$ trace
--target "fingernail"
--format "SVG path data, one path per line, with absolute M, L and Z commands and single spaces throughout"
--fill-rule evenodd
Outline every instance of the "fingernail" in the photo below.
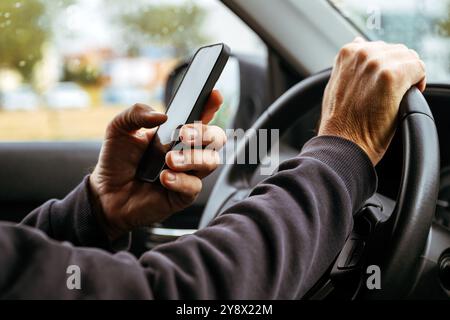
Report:
M 171 172 L 167 171 L 166 174 L 166 179 L 171 182 L 174 182 L 176 179 L 176 175 Z
M 144 137 L 145 134 L 143 130 L 140 130 L 136 132 L 136 136 L 139 137 Z
M 198 135 L 198 130 L 195 128 L 190 127 L 186 127 L 184 130 L 184 134 L 183 135 L 186 139 L 188 141 L 195 141 Z

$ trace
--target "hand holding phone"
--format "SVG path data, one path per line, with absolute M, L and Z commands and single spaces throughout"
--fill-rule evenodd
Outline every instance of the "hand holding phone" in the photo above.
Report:
M 167 109 L 168 120 L 159 127 L 152 141 L 149 145 L 141 160 L 137 172 L 137 178 L 143 181 L 150 182 L 154 182 L 158 180 L 161 172 L 165 167 L 165 157 L 167 153 L 175 147 L 178 142 L 177 130 L 187 123 L 192 123 L 200 119 L 204 106 L 214 86 L 222 72 L 228 60 L 230 52 L 229 48 L 224 44 L 217 44 L 209 46 L 203 47 L 198 50 L 191 61 L 185 74 Z

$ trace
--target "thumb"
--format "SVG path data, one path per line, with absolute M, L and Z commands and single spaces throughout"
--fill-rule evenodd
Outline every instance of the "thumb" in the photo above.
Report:
M 108 127 L 107 132 L 107 136 L 123 135 L 127 135 L 136 131 L 142 128 L 153 128 L 159 126 L 167 120 L 167 115 L 156 111 L 152 108 L 146 105 L 142 104 L 137 104 L 125 110 L 114 118 Z

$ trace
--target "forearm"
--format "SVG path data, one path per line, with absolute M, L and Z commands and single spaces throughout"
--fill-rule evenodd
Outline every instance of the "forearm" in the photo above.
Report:
M 365 153 L 354 144 L 338 138 L 323 137 L 310 141 L 300 156 L 283 164 L 279 173 L 257 186 L 249 198 L 230 208 L 206 228 L 193 235 L 185 237 L 176 242 L 159 247 L 141 257 L 141 262 L 148 266 L 146 271 L 157 298 L 239 298 L 261 299 L 284 298 L 291 299 L 303 296 L 325 272 L 341 249 L 352 227 L 352 215 L 374 191 L 376 186 L 376 176 L 373 168 Z
M 283 164 L 281 171 L 258 186 L 248 199 L 230 208 L 209 226 L 193 235 L 186 236 L 173 243 L 161 246 L 144 254 L 139 261 L 124 252 L 113 256 L 97 250 L 75 248 L 47 241 L 22 227 L 19 233 L 9 229 L 0 231 L 0 245 L 6 259 L 0 260 L 4 278 L 8 280 L 14 264 L 20 271 L 21 279 L 12 284 L 0 279 L 0 291 L 6 297 L 21 295 L 33 296 L 33 292 L 45 290 L 50 297 L 69 298 L 156 298 L 161 299 L 192 298 L 300 298 L 327 269 L 342 247 L 352 225 L 352 214 L 375 190 L 376 179 L 374 171 L 367 156 L 353 144 L 347 141 L 323 137 L 308 144 L 300 156 Z M 76 292 L 67 290 L 65 283 L 65 268 L 71 264 L 79 266 L 84 277 L 82 290 Z M 37 279 L 25 279 L 38 262 L 44 271 Z M 22 246 L 27 261 L 20 260 L 13 246 Z M 53 270 L 60 270 L 57 277 Z M 27 292 L 30 286 L 36 289 Z
M 50 240 L 39 230 L 21 225 L 14 225 L 0 222 L 0 284 L 0 299 L 128 299 L 151 298 L 148 285 L 143 277 L 143 269 L 132 255 L 126 252 L 120 252 L 114 255 L 100 249 L 74 247 L 68 243 L 62 243 Z M 78 266 L 80 271 L 81 288 L 71 290 L 68 284 L 71 284 L 68 272 L 70 266 Z

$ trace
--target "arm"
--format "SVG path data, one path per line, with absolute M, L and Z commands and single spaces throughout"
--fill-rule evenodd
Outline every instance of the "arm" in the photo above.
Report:
M 20 225 L 32 227 L 39 229 L 52 239 L 59 241 L 67 241 L 76 246 L 95 247 L 101 248 L 109 251 L 113 251 L 113 247 L 127 247 L 129 238 L 128 234 L 113 243 L 108 238 L 89 204 L 93 202 L 92 201 L 89 190 L 89 177 L 85 177 L 82 182 L 69 194 L 62 200 L 51 200 L 34 210 L 24 218 Z
M 395 130 L 395 120 L 401 98 L 411 85 L 417 84 L 422 90 L 426 82 L 423 63 L 414 52 L 401 45 L 390 45 L 380 42 L 366 43 L 359 39 L 344 47 L 337 57 L 331 78 L 325 90 L 319 136 L 307 144 L 299 157 L 285 163 L 280 172 L 257 187 L 249 198 L 228 210 L 207 228 L 146 253 L 137 261 L 125 252 L 111 256 L 99 250 L 75 248 L 50 241 L 37 231 L 24 227 L 2 225 L 0 235 L 0 294 L 5 297 L 106 298 L 293 298 L 303 295 L 325 270 L 338 253 L 351 227 L 351 215 L 374 190 L 376 180 L 372 166 L 380 160 L 387 148 Z M 139 106 L 115 119 L 110 125 L 98 164 L 90 180 L 90 185 L 107 225 L 109 238 L 114 238 L 135 226 L 154 222 L 187 205 L 199 189 L 204 171 L 187 159 L 206 156 L 210 165 L 215 165 L 213 152 L 192 151 L 185 154 L 168 153 L 166 160 L 169 168 L 161 177 L 161 183 L 167 190 L 140 184 L 134 180 L 133 171 L 153 132 L 142 136 L 135 133 L 140 127 L 154 125 L 160 117 Z M 65 286 L 65 270 L 69 264 L 76 264 L 82 269 L 82 290 L 68 291 Z M 196 177 L 183 174 L 183 170 L 194 170 Z M 165 196 L 166 201 L 161 204 L 161 197 L 153 198 L 155 194 Z M 33 275 L 39 270 L 39 277 Z
M 54 240 L 71 242 L 75 246 L 97 247 L 111 251 L 128 247 L 130 236 L 129 231 L 137 227 L 148 225 L 161 220 L 191 204 L 202 188 L 201 179 L 215 170 L 220 161 L 216 149 L 222 147 L 226 139 L 224 132 L 218 127 L 205 125 L 211 121 L 222 102 L 220 92 L 213 90 L 201 117 L 204 124 L 187 124 L 180 131 L 181 139 L 190 145 L 207 145 L 208 148 L 196 150 L 186 155 L 184 161 L 176 160 L 177 151 L 169 152 L 166 160 L 170 168 L 161 173 L 161 185 L 144 183 L 135 179 L 135 172 L 142 155 L 155 132 L 155 128 L 167 119 L 166 115 L 156 112 L 148 106 L 137 104 L 115 117 L 108 127 L 98 163 L 92 175 L 84 179 L 82 183 L 63 200 L 51 200 L 29 214 L 20 224 L 38 228 Z M 192 139 L 192 130 L 201 132 L 197 138 Z M 189 156 L 201 161 L 189 161 Z
M 325 272 L 339 252 L 352 226 L 352 213 L 375 191 L 376 177 L 369 159 L 356 145 L 346 140 L 330 137 L 318 137 L 307 144 L 300 156 L 282 164 L 280 172 L 256 187 L 249 198 L 229 209 L 208 227 L 192 236 L 187 236 L 174 243 L 162 246 L 144 255 L 141 261 L 150 267 L 145 271 L 157 298 L 200 298 L 291 299 L 301 297 Z
M 320 137 L 312 140 L 305 147 L 300 156 L 283 164 L 280 172 L 259 185 L 248 199 L 232 207 L 209 226 L 193 235 L 186 236 L 173 243 L 161 246 L 144 254 L 139 261 L 124 252 L 112 256 L 98 250 L 76 248 L 50 241 L 37 232 L 24 227 L 3 226 L 0 235 L 1 251 L 5 253 L 4 259 L 0 260 L 0 269 L 5 271 L 0 278 L 0 290 L 3 298 L 45 296 L 51 298 L 261 298 L 294 298 L 302 296 L 329 266 L 341 248 L 352 225 L 352 213 L 374 192 L 376 179 L 370 160 L 360 148 L 346 140 L 333 137 Z M 82 290 L 67 290 L 66 285 L 66 268 L 73 263 L 81 268 Z M 38 277 L 31 273 L 37 266 L 41 266 Z M 5 281 L 14 277 L 16 281 Z

